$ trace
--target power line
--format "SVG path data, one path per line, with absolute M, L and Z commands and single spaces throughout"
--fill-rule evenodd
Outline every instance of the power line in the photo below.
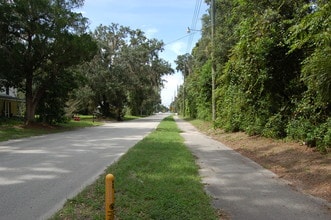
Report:
M 195 34 L 196 33 L 191 32 L 193 33 L 190 33 L 179 38 L 169 42 L 165 43 L 164 46 L 167 46 L 175 42 L 185 38 L 188 37 L 189 37 Z
M 194 30 L 196 29 L 196 25 L 200 14 L 201 4 L 202 6 L 202 0 L 196 0 L 196 3 L 194 13 L 192 20 L 191 28 L 190 29 Z M 188 42 L 189 42 L 187 46 L 187 51 L 188 53 L 190 49 L 192 44 L 193 38 L 194 35 L 196 31 L 193 31 L 189 33 L 188 34 L 171 41 L 168 42 L 163 45 L 164 47 L 169 45 L 175 42 L 183 39 L 187 37 L 189 37 Z
M 195 27 L 197 20 L 199 12 L 199 0 L 196 0 L 195 8 L 194 13 L 192 19 L 191 28 L 195 29 Z M 201 0 L 200 0 L 200 4 L 201 2 Z
M 197 29 L 196 28 L 196 27 L 200 13 L 201 6 L 202 4 L 202 0 L 196 0 L 196 2 L 194 12 L 192 19 L 191 27 L 189 27 L 193 30 Z M 189 37 L 187 45 L 187 53 L 189 53 L 191 49 L 192 44 L 194 35 L 194 33 Z
M 192 18 L 191 29 L 196 29 L 196 26 L 198 18 L 202 0 L 196 0 L 195 8 L 194 13 Z M 193 39 L 194 34 L 188 39 L 187 48 L 187 52 L 191 52 L 190 51 L 192 45 Z
M 200 0 L 196 0 L 194 11 L 191 23 L 191 27 L 194 23 L 194 21 L 197 11 L 198 1 Z

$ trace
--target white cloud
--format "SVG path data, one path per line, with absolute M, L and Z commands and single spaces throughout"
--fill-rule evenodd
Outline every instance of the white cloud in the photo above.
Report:
M 80 13 L 85 16 L 86 12 L 87 11 L 77 11 L 75 12 Z
M 144 27 L 143 28 L 143 29 L 145 33 L 147 38 L 153 38 L 158 31 L 157 29 L 152 27 L 146 27 L 148 26 Z
M 167 81 L 164 83 L 164 87 L 161 92 L 161 94 L 162 104 L 169 107 L 169 106 L 174 99 L 174 98 L 177 94 L 177 89 L 183 82 L 183 78 L 181 74 L 177 72 L 173 75 L 167 75 L 162 78 Z
M 170 50 L 176 54 L 177 55 L 179 55 L 184 54 L 186 46 L 187 45 L 183 42 L 179 41 L 174 43 L 173 43 L 169 46 Z

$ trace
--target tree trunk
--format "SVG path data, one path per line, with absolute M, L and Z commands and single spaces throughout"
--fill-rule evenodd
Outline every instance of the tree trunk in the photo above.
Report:
M 26 79 L 26 107 L 25 124 L 27 125 L 32 122 L 35 122 L 35 115 L 36 109 L 40 99 L 44 95 L 46 88 L 45 86 L 40 88 L 36 88 L 34 93 L 33 90 L 33 74 L 31 73 L 32 74 L 27 74 Z
M 30 124 L 30 123 L 35 121 L 35 117 L 36 105 L 33 101 L 33 97 L 28 97 L 27 95 L 26 100 L 26 114 L 25 123 L 26 125 Z
M 39 89 L 37 93 L 29 95 L 26 96 L 26 118 L 25 123 L 28 124 L 32 122 L 35 122 L 35 115 L 38 104 L 41 97 L 44 93 L 44 90 L 40 89 Z
M 33 99 L 32 82 L 32 73 L 26 73 L 26 95 L 25 93 L 26 99 L 26 107 L 25 120 L 25 124 L 28 125 L 30 123 L 35 121 L 35 108 L 33 104 Z
M 120 107 L 117 107 L 116 109 L 116 113 L 117 121 L 122 121 L 123 119 L 122 118 L 122 114 L 121 116 L 122 111 Z

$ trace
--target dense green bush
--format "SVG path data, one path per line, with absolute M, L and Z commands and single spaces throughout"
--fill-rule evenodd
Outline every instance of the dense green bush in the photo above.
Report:
M 299 0 L 270 1 L 262 0 L 216 0 L 215 35 L 210 39 L 210 28 L 203 29 L 202 38 L 193 50 L 193 62 L 194 69 L 191 80 L 184 83 L 191 86 L 184 99 L 195 104 L 190 106 L 190 112 L 196 112 L 196 116 L 203 119 L 211 117 L 211 64 L 213 60 L 216 70 L 216 118 L 214 125 L 230 132 L 243 131 L 250 135 L 261 135 L 273 138 L 289 138 L 305 142 L 309 146 L 316 147 L 323 152 L 331 147 L 330 139 L 331 127 L 330 121 L 331 113 L 331 40 L 330 36 L 331 24 L 331 2 L 322 0 L 313 1 Z M 205 26 L 209 25 L 210 18 L 207 14 L 204 18 Z M 178 96 L 183 98 L 182 94 Z
M 318 125 L 314 125 L 309 119 L 302 117 L 300 117 L 291 121 L 290 121 L 287 127 L 287 133 L 290 138 L 303 141 L 307 146 L 312 147 L 317 147 L 320 151 L 324 152 L 330 149 L 331 143 L 331 118 L 328 118 L 326 122 Z
M 265 125 L 263 130 L 262 133 L 263 136 L 274 138 L 282 138 L 286 137 L 286 133 L 285 131 L 287 122 L 280 112 L 270 117 Z

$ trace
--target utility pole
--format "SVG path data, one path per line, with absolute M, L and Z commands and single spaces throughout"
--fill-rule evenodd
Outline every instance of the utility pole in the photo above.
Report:
M 185 109 L 186 111 L 185 107 L 186 109 L 185 102 L 185 80 L 186 76 L 185 78 L 186 74 L 186 63 L 184 63 L 184 67 L 183 82 L 183 117 L 185 117 Z
M 212 43 L 211 54 L 212 72 L 212 122 L 215 123 L 216 116 L 216 110 L 215 91 L 215 74 L 216 70 L 215 65 L 214 51 L 215 47 L 214 39 L 215 31 L 215 0 L 211 0 L 211 4 L 210 8 L 211 14 L 211 45 Z

